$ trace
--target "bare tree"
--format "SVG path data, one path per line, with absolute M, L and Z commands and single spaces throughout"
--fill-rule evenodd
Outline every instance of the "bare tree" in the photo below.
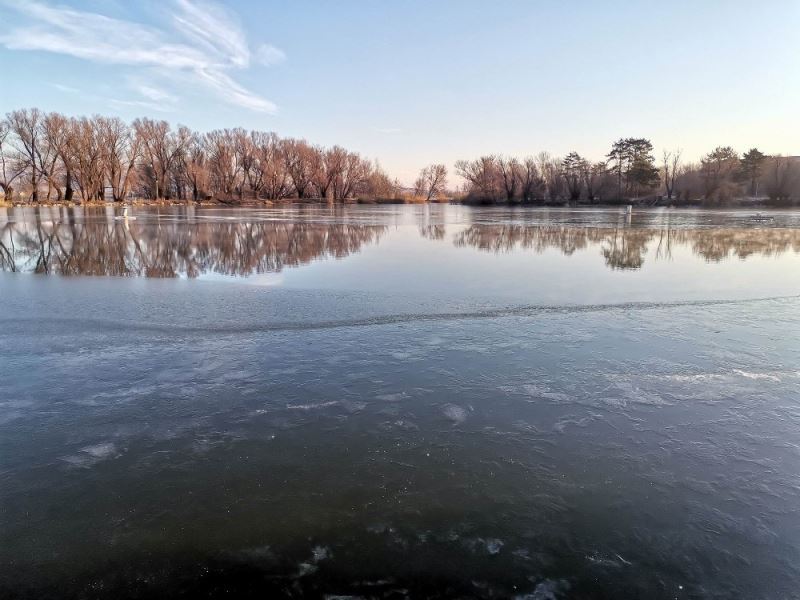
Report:
M 43 112 L 39 125 L 40 134 L 35 167 L 39 172 L 39 184 L 43 180 L 47 183 L 47 190 L 45 198 L 49 203 L 54 190 L 56 192 L 57 200 L 61 200 L 62 194 L 59 178 L 60 172 L 59 158 L 57 150 L 55 146 L 49 142 L 48 131 L 49 115 Z
M 432 164 L 422 169 L 415 183 L 415 196 L 424 197 L 427 202 L 437 199 L 443 195 L 446 187 L 447 170 L 444 164 Z
M 520 175 L 520 191 L 523 202 L 532 202 L 535 198 L 539 197 L 543 194 L 544 186 L 544 181 L 538 168 L 536 159 L 532 157 L 527 157 L 521 162 Z
M 549 200 L 554 201 L 561 199 L 564 194 L 564 181 L 561 171 L 561 161 L 553 157 L 547 152 L 542 151 L 536 156 L 537 165 L 544 181 L 545 195 Z
M 133 127 L 139 139 L 143 158 L 152 171 L 153 185 L 151 197 L 155 199 L 170 198 L 170 193 L 167 175 L 171 172 L 189 142 L 190 137 L 176 135 L 166 121 L 157 121 L 144 118 L 134 120 Z
M 286 167 L 298 197 L 302 199 L 307 197 L 312 192 L 314 176 L 317 171 L 320 158 L 317 152 L 305 140 L 287 139 L 283 141 L 283 155 Z
M 13 200 L 13 196 L 14 190 L 13 185 L 16 179 L 22 176 L 25 170 L 25 163 L 18 154 L 14 148 L 9 144 L 10 126 L 8 121 L 4 120 L 0 122 L 0 187 L 6 200 Z
M 43 142 L 43 130 L 41 126 L 43 117 L 42 113 L 36 108 L 12 111 L 8 116 L 8 122 L 18 144 L 17 149 L 22 160 L 22 164 L 30 174 L 31 200 L 36 203 L 39 198 L 38 194 L 39 156 Z
M 226 130 L 215 130 L 205 135 L 205 145 L 208 158 L 210 181 L 219 199 L 225 202 L 231 202 L 237 194 L 241 202 L 243 181 L 243 167 L 240 160 L 241 156 L 236 150 L 235 139 L 237 135 L 237 131 Z
M 394 198 L 398 196 L 400 185 L 397 181 L 393 181 L 385 171 L 381 167 L 377 161 L 372 166 L 369 175 L 365 184 L 365 193 L 374 198 Z
M 111 118 L 97 117 L 96 122 L 97 133 L 100 139 L 100 148 L 102 165 L 106 180 L 111 190 L 113 201 L 118 202 L 125 200 L 132 184 L 137 160 L 139 158 L 141 138 L 133 134 L 131 128 L 119 118 Z
M 74 159 L 75 172 L 74 174 L 82 200 L 86 201 L 103 199 L 105 178 L 104 165 L 104 150 L 97 121 L 84 117 L 71 121 L 71 131 L 69 138 L 71 149 L 69 150 Z
M 205 150 L 203 137 L 196 133 L 192 133 L 187 143 L 187 147 L 181 158 L 180 165 L 187 183 L 191 188 L 193 201 L 198 202 L 202 193 L 204 197 L 207 194 L 209 177 L 208 170 L 208 163 Z
M 786 201 L 793 197 L 791 196 L 800 197 L 800 161 L 794 160 L 785 156 L 776 155 L 769 157 L 766 161 L 765 173 L 767 192 L 771 200 L 778 201 Z
M 681 168 L 681 160 L 682 150 L 677 149 L 672 151 L 663 150 L 663 165 L 662 169 L 666 194 L 668 199 L 672 200 L 678 175 Z
M 71 137 L 74 131 L 72 120 L 58 113 L 48 113 L 44 119 L 44 128 L 46 143 L 52 148 L 54 155 L 61 162 L 60 171 L 64 189 L 63 199 L 69 202 L 73 200 L 74 191 L 73 186 L 73 179 L 75 171 L 74 143 Z M 61 187 L 60 182 L 57 188 L 60 196 Z
M 488 201 L 497 201 L 500 194 L 500 176 L 497 162 L 497 158 L 493 155 L 486 155 L 472 161 L 460 160 L 455 163 L 455 167 L 458 174 L 467 182 L 471 194 L 477 195 L 479 200 Z
M 513 158 L 508 158 L 500 156 L 497 160 L 497 165 L 502 179 L 503 187 L 506 196 L 506 200 L 510 202 L 514 201 L 517 197 L 520 180 L 521 165 L 517 159 Z
M 250 133 L 256 157 L 255 168 L 258 173 L 256 178 L 258 186 L 269 199 L 280 199 L 288 197 L 291 192 L 290 176 L 286 168 L 286 163 L 281 142 L 275 133 L 269 133 L 254 131 Z
M 368 178 L 371 168 L 371 164 L 356 153 L 350 152 L 346 152 L 343 157 L 343 163 L 338 175 L 334 181 L 334 191 L 333 195 L 335 200 L 343 200 L 354 196 L 362 189 Z
M 337 179 L 340 178 L 345 168 L 347 157 L 347 151 L 343 148 L 339 146 L 334 146 L 326 150 L 316 149 L 320 159 L 315 164 L 316 168 L 314 172 L 314 184 L 317 189 L 319 197 L 325 199 L 334 199 Z
M 592 164 L 588 161 L 583 161 L 581 168 L 583 181 L 587 192 L 587 196 L 590 203 L 594 203 L 595 199 L 607 188 L 606 184 L 608 177 L 608 171 L 607 164 L 603 161 Z

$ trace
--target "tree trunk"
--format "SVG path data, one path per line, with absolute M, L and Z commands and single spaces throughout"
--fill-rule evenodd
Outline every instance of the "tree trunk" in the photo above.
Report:
M 64 197 L 65 201 L 70 202 L 73 200 L 74 191 L 72 187 L 72 181 L 71 172 L 66 172 L 66 178 L 65 193 Z

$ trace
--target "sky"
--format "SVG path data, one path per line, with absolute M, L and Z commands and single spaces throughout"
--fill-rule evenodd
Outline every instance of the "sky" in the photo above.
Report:
M 766 153 L 800 154 L 800 0 L 593 1 L 589 0 L 335 0 L 239 0 L 222 3 L 205 0 L 0 0 L 0 113 L 31 106 L 72 115 L 116 115 L 128 120 L 141 116 L 163 119 L 202 131 L 235 126 L 270 131 L 324 145 L 339 144 L 377 160 L 392 175 L 407 183 L 428 163 L 443 162 L 451 169 L 454 161 L 491 153 L 525 156 L 545 150 L 559 156 L 574 150 L 591 159 L 602 159 L 616 138 L 650 137 L 657 151 L 679 149 L 693 161 L 720 144 L 744 151 L 756 145 Z

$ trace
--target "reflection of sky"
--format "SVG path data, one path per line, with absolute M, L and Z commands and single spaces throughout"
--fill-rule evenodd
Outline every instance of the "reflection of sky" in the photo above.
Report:
M 251 285 L 266 286 L 280 286 L 284 284 L 284 275 L 282 271 L 275 273 L 257 273 L 244 278 L 236 278 L 240 281 Z M 230 282 L 231 276 L 224 274 L 211 271 L 206 271 L 194 279 L 215 282 Z M 185 278 L 185 275 L 180 276 Z

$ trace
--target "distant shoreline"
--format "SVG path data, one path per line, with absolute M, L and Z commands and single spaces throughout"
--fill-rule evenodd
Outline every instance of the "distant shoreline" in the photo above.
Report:
M 321 199 L 304 199 L 290 198 L 278 200 L 247 200 L 240 202 L 227 202 L 212 200 L 195 201 L 191 200 L 160 200 L 138 199 L 127 201 L 103 201 L 93 200 L 77 202 L 73 201 L 7 202 L 0 200 L 0 208 L 72 207 L 119 207 L 123 206 L 148 207 L 188 206 L 210 208 L 233 208 L 282 207 L 297 205 L 322 206 L 437 205 L 459 205 L 477 207 L 536 208 L 620 208 L 630 205 L 638 210 L 659 208 L 682 209 L 745 209 L 749 208 L 766 209 L 783 209 L 800 208 L 800 202 L 795 201 L 779 202 L 762 199 L 754 200 L 744 199 L 721 204 L 713 204 L 700 201 L 674 203 L 666 200 L 652 201 L 636 201 L 626 200 L 591 203 L 585 202 L 574 203 L 562 202 L 513 202 L 503 201 L 489 202 L 453 199 L 448 201 L 422 202 L 409 200 L 402 198 L 357 198 L 334 202 Z

